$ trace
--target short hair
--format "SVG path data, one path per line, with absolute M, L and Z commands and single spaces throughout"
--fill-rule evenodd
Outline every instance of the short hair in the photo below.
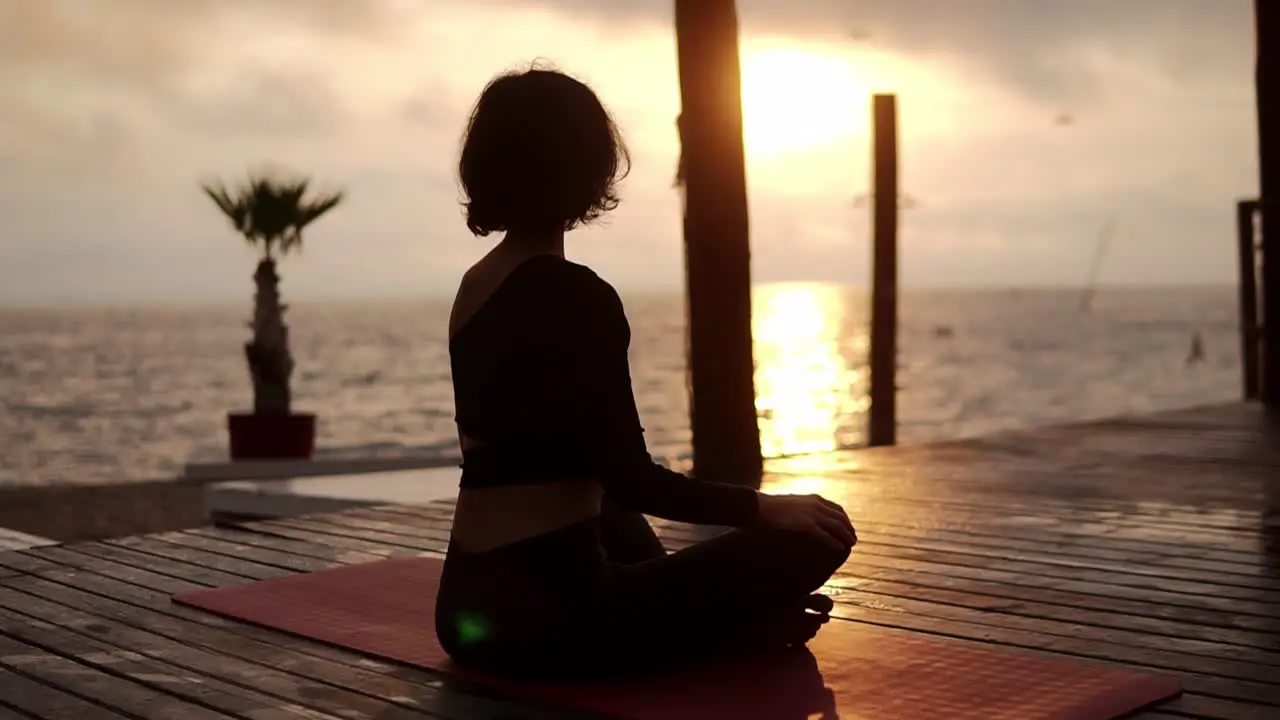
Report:
M 477 100 L 466 130 L 459 165 L 468 230 L 480 237 L 494 232 L 566 230 L 592 222 L 619 205 L 617 185 L 630 170 L 630 158 L 615 122 L 589 86 L 560 72 L 535 66 L 529 70 L 505 73 L 490 81 Z

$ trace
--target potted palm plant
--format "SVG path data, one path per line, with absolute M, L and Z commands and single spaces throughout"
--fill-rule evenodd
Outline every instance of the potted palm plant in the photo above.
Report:
M 243 238 L 262 253 L 253 277 L 256 284 L 251 339 L 244 347 L 252 383 L 254 403 L 252 413 L 232 412 L 227 415 L 231 460 L 258 459 L 295 459 L 312 457 L 315 445 L 315 414 L 293 412 L 290 380 L 294 368 L 284 316 L 287 306 L 280 299 L 277 259 L 302 249 L 303 230 L 338 205 L 343 200 L 343 192 L 309 196 L 309 180 L 258 173 L 231 191 L 222 183 L 202 187 Z

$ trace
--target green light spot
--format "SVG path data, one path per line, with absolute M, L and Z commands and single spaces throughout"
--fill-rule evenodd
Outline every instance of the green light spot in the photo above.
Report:
M 456 628 L 459 641 L 462 645 L 469 645 L 484 639 L 490 634 L 490 627 L 486 619 L 474 613 L 464 611 L 458 613 L 455 618 Z

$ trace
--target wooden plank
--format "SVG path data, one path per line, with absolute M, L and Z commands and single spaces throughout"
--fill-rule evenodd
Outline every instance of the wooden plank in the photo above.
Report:
M 423 671 L 409 671 L 379 663 L 381 672 L 361 666 L 360 660 L 352 654 L 330 649 L 328 655 L 346 655 L 342 661 L 315 652 L 321 645 L 306 643 L 305 652 L 297 647 L 283 648 L 275 634 L 263 630 L 260 637 L 250 637 L 237 631 L 231 622 L 225 627 L 211 627 L 167 612 L 168 596 L 153 600 L 154 606 L 141 606 L 81 590 L 70 583 L 59 583 L 51 579 L 30 577 L 23 580 L 15 589 L 45 600 L 87 612 L 124 627 L 141 630 L 201 649 L 259 664 L 266 664 L 286 671 L 299 683 L 311 682 L 378 700 L 385 704 L 417 711 L 413 716 L 456 717 L 445 705 L 458 709 L 459 699 L 443 700 L 439 676 Z M 511 708 L 478 700 L 469 702 L 471 713 L 461 717 L 490 717 L 511 714 Z
M 158 717 L 191 718 L 195 720 L 225 720 L 235 715 L 212 709 L 218 705 L 235 702 L 217 688 L 203 688 L 175 668 L 160 663 L 140 661 L 100 643 L 76 642 L 64 643 L 68 634 L 52 625 L 34 620 L 19 621 L 7 610 L 0 610 L 0 667 L 10 672 L 65 690 L 82 698 L 136 717 L 149 718 Z M 264 717 L 279 718 L 290 717 L 283 713 L 271 713 L 275 708 L 268 703 L 251 708 Z M 55 642 L 63 652 L 51 649 L 43 642 Z
M 7 552 L 0 554 L 0 573 L 4 573 L 6 578 L 26 574 L 37 573 L 57 567 L 45 559 L 23 552 Z
M 140 570 L 152 570 L 164 574 L 166 565 L 160 562 L 161 558 L 149 555 L 130 549 L 104 544 L 84 544 L 71 548 L 67 548 L 64 552 L 72 552 Z M 204 566 L 199 569 L 201 581 L 212 585 L 225 585 L 243 582 L 244 575 Z M 41 553 L 47 557 L 65 555 L 51 549 L 49 553 Z
M 353 550 L 344 550 L 323 545 L 257 532 L 249 532 L 231 528 L 196 528 L 182 533 L 186 545 L 214 550 L 233 542 L 237 546 L 269 550 L 268 555 L 274 557 L 277 553 L 304 557 L 323 562 L 347 564 L 378 561 L 386 555 Z M 254 554 L 250 559 L 258 559 Z
M 906 501 L 998 507 L 1006 504 L 1035 506 L 1065 502 L 1080 510 L 1110 510 L 1140 517 L 1146 509 L 1175 504 L 1187 509 L 1228 507 L 1238 512 L 1256 510 L 1258 505 L 1248 506 L 1266 498 L 1267 479 L 1274 469 L 1254 471 L 1231 467 L 1212 472 L 1196 466 L 1173 468 L 1152 465 L 1151 457 L 1124 464 L 1108 458 L 1096 461 L 1107 464 L 1104 469 L 1049 455 L 1011 461 L 997 456 L 998 450 L 969 446 L 959 459 L 950 454 L 924 452 L 904 463 L 901 458 L 867 457 L 858 468 L 845 469 L 837 467 L 822 471 L 822 477 L 873 481 L 858 489 L 874 497 L 893 497 Z M 1170 476 L 1186 481 L 1186 487 L 1173 483 Z M 1215 484 L 1204 481 L 1214 479 L 1221 481 Z M 799 474 L 814 477 L 812 472 Z
M 286 671 L 301 685 L 311 681 L 377 699 L 390 704 L 428 711 L 441 718 L 523 718 L 530 720 L 565 718 L 567 714 L 514 705 L 500 700 L 474 696 L 460 691 L 454 681 L 435 673 L 377 661 L 325 645 L 226 620 L 169 602 L 172 594 L 205 586 L 179 577 L 206 577 L 201 572 L 206 550 L 193 550 L 189 560 L 159 560 L 159 572 L 153 573 L 115 564 L 99 564 L 95 557 L 58 548 L 50 556 L 69 563 L 60 570 L 15 580 L 10 587 L 48 602 L 85 612 L 126 627 L 213 652 Z M 0 587 L 0 604 L 4 603 L 4 590 Z M 376 717 L 397 717 L 396 712 Z
M 203 567 L 216 569 L 220 572 L 229 575 L 246 576 L 256 580 L 263 580 L 295 574 L 298 570 L 261 563 L 246 557 L 235 557 L 225 554 L 209 553 L 202 556 Z M 118 550 L 116 557 L 135 557 L 139 563 L 150 562 L 143 557 L 183 559 L 191 553 L 189 549 L 148 537 L 135 537 L 116 542 L 106 543 Z
M 1094 514 L 1104 515 L 1099 519 L 1126 521 L 1137 526 L 1157 522 L 1179 525 L 1198 524 L 1208 529 L 1216 529 L 1206 522 L 1216 516 L 1229 518 L 1229 525 L 1217 529 L 1249 533 L 1257 528 L 1254 523 L 1266 518 L 1257 502 L 1265 501 L 1268 484 L 1266 477 L 1245 477 L 1238 473 L 1224 474 L 1218 486 L 1188 488 L 1190 495 L 1170 485 L 1160 486 L 1160 475 L 1168 476 L 1167 469 L 1111 467 L 1108 472 L 1081 473 L 1069 468 L 1054 468 L 1048 458 L 1039 467 L 1013 467 L 996 459 L 969 456 L 962 462 L 945 456 L 933 458 L 918 458 L 910 464 L 880 461 L 853 472 L 834 470 L 823 472 L 824 484 L 831 490 L 841 491 L 842 480 L 872 481 L 858 488 L 858 497 L 894 500 L 899 503 L 988 512 L 996 510 L 1029 509 L 1037 513 L 1074 520 Z M 1199 483 L 1216 476 L 1192 476 Z M 776 484 L 787 487 L 787 476 L 782 476 Z M 1178 519 L 1168 517 L 1175 512 L 1182 513 Z
M 186 532 L 178 532 L 150 536 L 144 539 L 135 538 L 119 541 L 122 546 L 151 552 L 159 556 L 185 559 L 190 550 L 201 550 L 209 552 L 213 557 L 225 557 L 247 561 L 260 566 L 272 567 L 295 573 L 316 571 L 332 567 L 336 564 L 336 560 L 319 558 L 303 554 L 272 551 L 256 546 L 239 542 L 227 532 L 212 534 L 201 534 Z M 367 560 L 381 559 L 376 556 L 368 555 Z
M 1000 548 L 1037 554 L 1050 554 L 1056 557 L 1153 566 L 1180 573 L 1174 576 L 1189 579 L 1219 578 L 1225 575 L 1271 578 L 1265 560 L 1254 553 L 1215 553 L 1185 543 L 1161 546 L 1122 546 L 1123 541 L 1108 542 L 1106 536 L 1083 536 L 1077 539 L 1043 532 L 1007 532 L 1001 535 L 995 529 L 966 524 L 929 523 L 927 527 L 894 517 L 860 517 L 857 522 L 860 533 L 870 531 L 876 537 L 908 542 L 923 538 L 960 547 Z M 1183 574 L 1183 570 L 1196 572 Z
M 0 717 L 65 718 L 79 720 L 120 720 L 128 717 L 106 707 L 5 669 L 0 669 Z M 10 710 L 13 714 L 5 714 L 4 710 Z
M 1142 527 L 1154 524 L 1180 530 L 1220 531 L 1228 541 L 1231 535 L 1253 533 L 1266 518 L 1257 502 L 1265 499 L 1260 480 L 1258 492 L 1244 497 L 1209 499 L 1198 497 L 1188 501 L 1175 497 L 1156 498 L 1147 493 L 1137 496 L 1092 487 L 1071 471 L 1015 471 L 975 468 L 987 478 L 983 483 L 970 486 L 961 478 L 941 473 L 936 477 L 925 475 L 931 466 L 917 464 L 908 471 L 917 474 L 910 482 L 878 482 L 873 487 L 861 488 L 858 497 L 892 502 L 905 507 L 932 507 L 952 510 L 960 514 L 1000 514 L 1019 511 L 1071 522 L 1107 522 Z M 1126 481 L 1139 487 L 1143 473 L 1123 473 L 1105 479 L 1104 488 Z M 1017 484 L 1036 485 L 1037 491 L 1019 491 Z M 894 474 L 902 470 L 891 468 L 878 471 Z M 1053 482 L 1062 482 L 1062 488 L 1053 488 Z M 1237 483 L 1250 484 L 1255 482 L 1236 479 Z M 782 479 L 778 486 L 787 487 L 786 479 Z M 996 483 L 1008 480 L 1008 487 Z M 849 480 L 867 479 L 856 475 Z M 945 459 L 936 464 L 945 466 Z
M 170 600 L 173 594 L 211 587 L 194 580 L 183 579 L 183 575 L 198 576 L 197 568 L 182 562 L 164 561 L 168 575 L 138 570 L 127 566 L 99 563 L 91 556 L 68 553 L 58 558 L 67 564 L 57 570 L 44 573 L 40 577 L 76 590 L 134 605 L 192 622 L 213 627 L 232 630 L 239 636 L 271 644 L 281 648 L 381 672 L 399 671 L 403 675 L 403 668 L 365 658 L 357 658 L 348 653 L 317 643 L 224 619 L 218 616 L 173 604 Z
M 72 658 L 103 672 L 123 675 L 138 684 L 146 685 L 231 716 L 253 716 L 272 711 L 279 717 L 316 718 L 352 716 L 415 719 L 430 717 L 425 712 L 392 705 L 363 695 L 303 679 L 265 663 L 260 664 L 197 648 L 184 641 L 171 639 L 9 588 L 0 588 L 0 630 L 52 653 Z M 278 660 L 287 664 L 292 658 L 280 652 Z
M 1280 654 L 1271 649 L 1227 645 L 1210 641 L 1190 640 L 1133 629 L 1091 626 L 1068 619 L 1049 618 L 1014 612 L 1010 606 L 997 604 L 983 606 L 957 592 L 949 598 L 960 602 L 945 602 L 938 592 L 921 592 L 915 596 L 889 595 L 868 592 L 856 586 L 844 586 L 833 596 L 838 602 L 910 615 L 931 620 L 964 622 L 1075 640 L 1073 647 L 1097 646 L 1099 651 L 1110 645 L 1123 646 L 1124 652 L 1136 662 L 1161 662 L 1165 668 L 1181 669 L 1195 667 L 1202 672 L 1273 683 L 1280 672 Z M 1107 648 L 1113 658 L 1120 659 L 1119 650 Z
M 325 527 L 317 531 L 283 525 L 264 526 L 259 523 L 228 525 L 227 528 L 245 531 L 245 538 L 259 537 L 287 539 L 314 544 L 316 547 L 378 555 L 382 557 L 402 557 L 418 555 L 421 551 L 403 547 L 389 546 L 371 540 L 327 533 Z M 254 542 L 251 538 L 243 542 Z M 443 547 L 437 554 L 443 554 Z

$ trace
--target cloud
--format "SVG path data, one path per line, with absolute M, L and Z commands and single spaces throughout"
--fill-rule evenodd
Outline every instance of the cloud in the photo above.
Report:
M 270 4 L 251 0 L 111 0 L 107 2 L 77 2 L 73 0 L 0 0 L 0 67 L 9 68 L 48 64 L 73 65 L 106 73 L 126 73 L 134 77 L 163 75 L 182 69 L 176 65 L 209 52 L 217 26 L 240 21 L 242 28 L 275 24 L 280 29 L 321 34 L 331 38 L 375 40 L 395 27 L 394 5 L 376 0 L 352 3 L 345 0 L 274 0 Z
M 171 95 L 165 110 L 167 120 L 194 132 L 230 138 L 247 135 L 298 136 L 318 135 L 340 128 L 350 120 L 351 114 L 333 83 L 321 73 L 301 68 L 250 67 L 243 70 L 235 82 L 211 92 L 187 92 Z
M 788 34 L 840 39 L 851 44 L 875 47 L 921 59 L 956 64 L 1003 81 L 1032 96 L 1059 101 L 1087 96 L 1099 77 L 1123 65 L 1136 64 L 1174 82 L 1193 82 L 1216 77 L 1225 65 L 1234 68 L 1238 64 L 1230 49 L 1253 42 L 1250 0 L 969 0 L 946 2 L 938 0 L 738 0 L 740 24 L 745 32 Z M 672 0 L 540 0 L 541 4 L 574 19 L 593 23 L 604 29 L 626 27 L 636 23 L 670 26 L 673 19 Z M 472 0 L 473 5 L 528 6 L 527 0 Z
M 620 118 L 638 162 L 620 209 L 606 225 L 575 234 L 572 253 L 624 287 L 677 286 L 682 276 L 679 199 L 669 186 L 677 148 L 672 120 L 678 108 L 668 0 L 0 0 L 0 163 L 14 171 L 0 174 L 0 300 L 244 294 L 250 256 L 197 189 L 200 179 L 243 177 L 244 169 L 271 162 L 308 173 L 320 185 L 350 190 L 348 202 L 309 237 L 306 258 L 288 267 L 289 295 L 434 291 L 447 287 L 486 244 L 470 238 L 461 224 L 454 175 L 458 140 L 473 96 L 492 73 L 544 55 L 592 82 Z M 749 51 L 810 43 L 814 53 L 860 64 L 852 77 L 903 66 L 903 183 L 921 205 L 904 216 L 904 275 L 910 282 L 1017 280 L 1023 264 L 1047 278 L 1077 282 L 1100 223 L 1115 213 L 1135 218 L 1115 256 L 1118 276 L 1230 277 L 1230 201 L 1254 187 L 1250 9 L 1247 0 L 804 0 L 738 0 Z M 870 175 L 859 103 L 841 141 L 750 163 L 753 240 L 757 279 L 861 279 L 868 217 L 848 205 Z M 1076 117 L 1068 128 L 1052 124 L 1061 111 Z
M 280 62 L 280 58 L 244 56 L 244 49 L 267 40 L 286 47 L 291 33 L 313 43 L 371 43 L 395 31 L 388 3 L 333 0 L 280 0 L 265 4 L 250 0 L 111 0 L 107 2 L 0 0 L 0 158 L 25 173 L 50 174 L 75 165 L 111 172 L 148 159 L 177 128 L 186 136 L 204 134 L 221 138 L 315 134 L 344 122 L 344 103 L 324 73 L 303 63 Z

